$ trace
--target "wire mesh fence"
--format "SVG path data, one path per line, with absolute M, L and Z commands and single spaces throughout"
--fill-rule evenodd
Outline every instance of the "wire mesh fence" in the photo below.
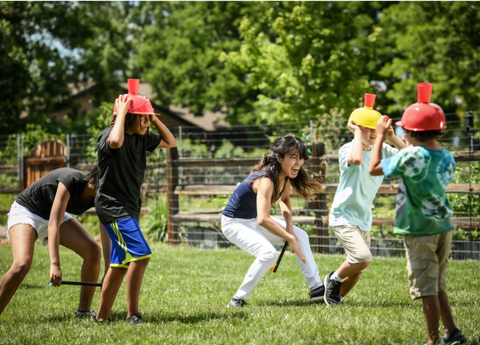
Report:
M 147 156 L 147 167 L 143 188 L 143 207 L 145 211 L 141 222 L 156 239 L 169 239 L 168 229 L 174 232 L 170 234 L 170 243 L 186 243 L 207 248 L 231 246 L 221 233 L 220 215 L 236 185 L 241 182 L 264 153 L 268 152 L 270 143 L 276 138 L 289 133 L 297 135 L 306 145 L 313 159 L 306 163 L 307 169 L 317 176 L 322 176 L 327 185 L 338 183 L 340 173 L 336 156 L 340 147 L 354 138 L 348 130 L 346 119 L 336 119 L 335 122 L 297 122 L 266 125 L 233 126 L 208 132 L 195 127 L 175 127 L 170 129 L 177 139 L 178 161 L 191 163 L 176 166 L 168 165 L 165 150 L 157 150 Z M 342 253 L 343 250 L 327 224 L 328 214 L 335 192 L 324 194 L 314 202 L 307 202 L 295 194 L 292 199 L 295 224 L 308 232 L 315 251 L 325 253 Z M 456 225 L 451 257 L 457 259 L 480 259 L 480 234 L 475 222 L 468 224 L 468 219 L 474 219 L 479 216 L 479 194 L 448 194 L 458 206 L 453 217 L 464 220 Z M 372 228 L 372 254 L 378 256 L 404 256 L 403 239 L 393 234 L 393 222 L 395 215 L 395 194 L 377 194 L 374 202 L 373 217 L 377 220 Z M 19 187 L 24 159 L 30 148 L 24 148 L 21 134 L 0 137 L 0 192 Z M 87 171 L 96 164 L 95 147 L 96 140 L 89 134 L 66 134 L 67 166 Z M 441 144 L 451 151 L 479 150 L 474 138 L 478 127 L 467 133 L 464 129 L 463 114 L 447 114 L 448 127 L 444 137 L 440 139 Z M 457 183 L 478 184 L 479 162 L 472 160 L 457 162 Z M 279 206 L 273 206 L 272 215 L 280 216 Z M 395 185 L 398 181 L 385 179 L 383 185 Z M 235 164 L 235 159 L 244 159 L 249 164 Z M 321 152 L 314 152 L 317 143 L 322 143 Z M 403 136 L 400 130 L 396 129 L 397 136 Z

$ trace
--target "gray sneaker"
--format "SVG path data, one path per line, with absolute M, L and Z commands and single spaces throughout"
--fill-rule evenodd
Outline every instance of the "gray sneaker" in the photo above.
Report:
M 232 300 L 228 303 L 227 307 L 230 308 L 236 308 L 240 307 L 240 308 L 244 307 L 247 303 L 246 301 L 242 299 L 232 298 Z
M 325 283 L 324 281 L 325 289 L 325 293 L 324 297 L 325 303 L 329 306 L 337 305 L 337 304 L 341 303 L 340 292 L 341 287 L 343 283 L 336 280 L 330 278 L 336 272 L 334 271 L 333 271 L 325 277 Z
M 125 319 L 126 324 L 127 323 L 130 323 L 136 325 L 143 325 L 144 323 L 141 317 L 141 314 L 139 313 L 137 314 L 135 314 Z
M 79 312 L 78 310 L 75 312 L 75 316 L 79 318 L 96 318 L 97 314 L 97 312 L 96 311 L 84 312 Z
M 312 289 L 311 289 L 309 294 L 310 296 L 310 303 L 315 303 L 324 302 L 325 288 L 325 286 L 323 285 Z

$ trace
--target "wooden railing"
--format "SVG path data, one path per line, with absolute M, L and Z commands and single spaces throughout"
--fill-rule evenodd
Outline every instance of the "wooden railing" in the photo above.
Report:
M 221 213 L 208 214 L 196 212 L 179 212 L 179 195 L 231 195 L 235 189 L 237 185 L 179 185 L 178 172 L 180 167 L 210 167 L 245 166 L 252 167 L 258 162 L 260 158 L 203 159 L 195 158 L 178 158 L 177 148 L 168 149 L 166 167 L 167 175 L 168 225 L 169 244 L 178 243 L 178 225 L 183 222 L 192 222 L 221 223 Z M 314 225 L 316 230 L 316 248 L 324 248 L 329 245 L 323 242 L 328 236 L 328 209 L 326 205 L 326 195 L 335 193 L 339 184 L 326 184 L 323 192 L 318 194 L 313 203 L 315 217 L 303 216 L 293 216 L 293 222 L 299 224 Z M 324 155 L 316 158 L 314 151 L 313 157 L 308 163 L 317 170 L 318 178 L 324 181 L 326 177 L 326 163 L 338 163 L 338 155 Z M 453 184 L 448 186 L 447 193 L 471 194 L 480 195 L 480 184 Z M 457 217 L 451 219 L 456 228 L 480 228 L 480 217 Z M 451 152 L 457 162 L 480 161 L 480 152 Z M 397 193 L 398 184 L 385 184 L 380 187 L 378 194 L 392 195 Z M 373 226 L 381 226 L 387 224 L 394 224 L 394 218 L 374 218 Z

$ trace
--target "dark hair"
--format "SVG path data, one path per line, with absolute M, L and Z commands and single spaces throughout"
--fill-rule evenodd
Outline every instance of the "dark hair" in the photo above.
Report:
M 99 181 L 99 175 L 100 171 L 98 165 L 96 165 L 85 177 L 85 182 L 87 182 L 92 181 L 96 191 L 98 191 Z
M 271 147 L 271 151 L 265 154 L 261 161 L 252 169 L 251 173 L 252 173 L 264 170 L 264 173 L 260 176 L 254 179 L 255 180 L 264 176 L 269 175 L 273 177 L 274 183 L 274 189 L 272 195 L 272 200 L 273 202 L 277 200 L 280 193 L 279 186 L 279 177 L 281 170 L 280 158 L 284 158 L 285 154 L 294 148 L 297 148 L 299 157 L 305 160 L 305 161 L 309 159 L 305 146 L 302 141 L 292 134 L 287 134 L 275 140 Z M 302 166 L 299 170 L 297 177 L 290 180 L 294 189 L 306 199 L 308 200 L 313 198 L 315 194 L 321 192 L 325 187 L 318 181 L 310 177 L 308 172 Z
M 143 116 L 138 114 L 127 113 L 125 117 L 124 130 L 125 131 L 126 131 L 130 130 L 133 126 L 138 116 Z M 114 114 L 111 119 L 110 123 L 110 127 L 114 127 L 116 120 L 117 116 L 118 115 Z M 151 116 L 149 115 L 142 115 L 145 116 Z M 147 133 L 149 130 L 150 129 L 147 129 Z
M 424 142 L 433 139 L 438 139 L 445 135 L 445 130 L 440 130 L 420 131 L 414 131 L 406 130 L 405 128 L 405 132 L 408 132 L 415 139 L 420 142 Z

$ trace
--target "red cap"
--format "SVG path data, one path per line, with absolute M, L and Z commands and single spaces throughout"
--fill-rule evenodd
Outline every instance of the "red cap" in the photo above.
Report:
M 138 95 L 138 91 L 140 82 L 140 79 L 128 79 L 128 95 L 132 100 L 129 105 L 128 112 L 132 114 L 149 115 L 156 115 L 149 99 L 148 99 L 143 96 Z M 116 105 L 114 108 L 114 114 L 116 114 Z
M 441 107 L 433 103 L 429 103 L 431 96 L 433 85 L 429 83 L 418 83 L 417 86 L 418 98 L 418 102 L 411 105 L 407 108 L 403 114 L 401 121 L 396 122 L 396 125 L 411 131 L 418 131 L 441 130 L 447 128 L 445 115 Z

